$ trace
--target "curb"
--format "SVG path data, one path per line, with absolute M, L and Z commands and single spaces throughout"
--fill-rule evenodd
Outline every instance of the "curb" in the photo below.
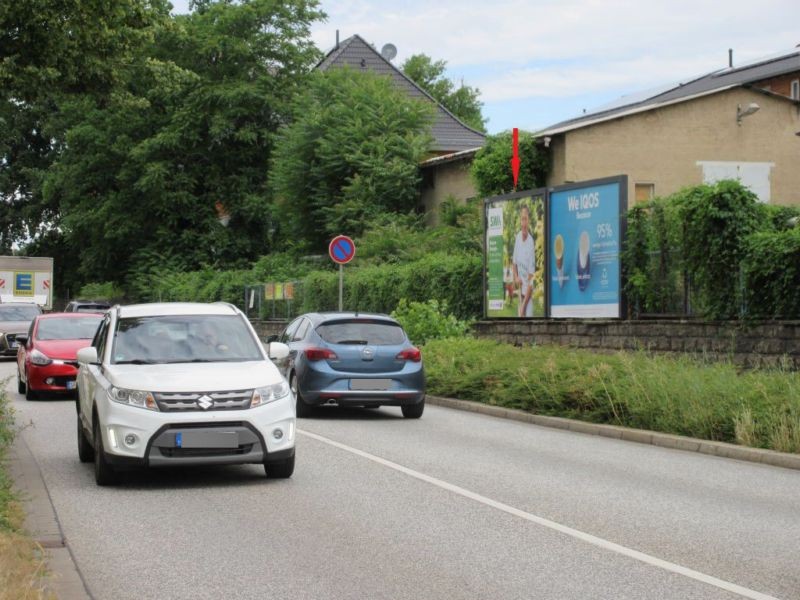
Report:
M 45 588 L 57 597 L 66 600 L 91 600 L 91 596 L 76 564 L 62 530 L 44 479 L 34 456 L 20 432 L 11 446 L 8 456 L 9 473 L 24 509 L 26 516 L 24 527 L 29 536 L 42 548 L 46 555 L 47 574 L 44 580 Z
M 792 454 L 725 443 L 612 425 L 596 424 L 571 419 L 533 414 L 520 410 L 488 405 L 477 402 L 427 395 L 426 400 L 429 404 L 527 423 L 585 434 L 594 435 L 674 449 L 701 453 L 726 458 L 792 469 L 800 470 L 800 454 Z

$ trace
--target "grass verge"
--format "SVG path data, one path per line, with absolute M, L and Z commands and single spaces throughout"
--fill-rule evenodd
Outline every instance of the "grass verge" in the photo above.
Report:
M 556 346 L 517 347 L 489 340 L 460 338 L 430 341 L 423 350 L 429 392 L 434 395 L 470 400 L 542 414 L 624 426 L 800 454 L 800 373 L 784 370 L 740 371 L 730 363 L 712 363 L 686 356 L 656 356 L 641 352 L 606 354 Z
M 12 490 L 12 484 L 7 468 L 7 452 L 14 438 L 15 430 L 13 411 L 5 392 L 5 382 L 0 382 L 0 451 L 0 600 L 21 600 L 55 598 L 44 587 L 45 563 L 43 550 L 37 543 L 25 535 L 22 529 L 24 513 Z

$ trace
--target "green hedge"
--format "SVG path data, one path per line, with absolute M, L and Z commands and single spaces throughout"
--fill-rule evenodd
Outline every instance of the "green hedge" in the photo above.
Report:
M 746 311 L 748 316 L 764 318 L 800 318 L 800 227 L 786 231 L 758 233 L 748 237 L 744 262 L 744 273 L 746 296 Z
M 348 310 L 389 313 L 396 308 L 401 299 L 423 302 L 432 299 L 445 303 L 453 314 L 460 319 L 473 318 L 481 314 L 482 306 L 482 260 L 480 256 L 470 255 L 452 255 L 445 253 L 434 253 L 420 260 L 404 264 L 390 264 L 357 268 L 345 267 L 344 308 Z M 313 272 L 303 280 L 302 301 L 302 312 L 307 312 L 338 309 L 338 272 Z

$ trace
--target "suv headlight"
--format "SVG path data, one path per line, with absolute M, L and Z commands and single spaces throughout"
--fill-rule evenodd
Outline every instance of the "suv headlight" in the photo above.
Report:
M 35 348 L 30 354 L 30 360 L 32 364 L 40 366 L 44 366 L 48 365 L 53 362 L 50 358 L 40 351 Z
M 133 390 L 111 386 L 108 393 L 110 398 L 114 401 L 119 403 L 142 408 L 157 411 L 159 410 L 156 402 L 152 393 L 138 390 Z
M 253 395 L 251 401 L 251 408 L 263 405 L 264 404 L 276 401 L 289 395 L 290 391 L 288 383 L 283 379 L 281 382 L 268 386 L 257 388 L 253 391 Z

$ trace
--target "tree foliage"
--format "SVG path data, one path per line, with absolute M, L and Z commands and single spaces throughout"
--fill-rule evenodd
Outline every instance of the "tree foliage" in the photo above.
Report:
M 54 166 L 45 174 L 42 196 L 49 205 L 59 207 L 63 232 L 69 244 L 79 249 L 80 277 L 120 282 L 128 274 L 137 279 L 152 266 L 190 269 L 206 265 L 236 266 L 271 249 L 271 204 L 266 182 L 275 133 L 288 116 L 292 100 L 319 54 L 309 39 L 310 24 L 321 17 L 314 0 L 296 0 L 278 3 L 268 0 L 246 0 L 240 3 L 226 2 L 196 2 L 194 13 L 178 16 L 154 30 L 153 42 L 142 48 L 107 101 L 101 102 L 90 96 L 80 96 L 63 103 L 57 120 L 66 143 Z M 218 223 L 217 205 L 231 216 L 227 228 Z
M 365 222 L 383 212 L 407 212 L 416 208 L 420 178 L 418 164 L 427 151 L 431 141 L 429 129 L 433 109 L 429 103 L 409 98 L 394 87 L 389 79 L 369 72 L 360 72 L 345 68 L 314 73 L 305 92 L 294 102 L 293 122 L 284 129 L 276 148 L 272 172 L 272 183 L 279 200 L 286 226 L 286 236 L 309 250 L 323 251 L 330 236 L 342 233 L 360 235 Z
M 142 46 L 151 40 L 156 26 L 169 18 L 169 4 L 164 0 L 116 0 L 112 2 L 85 2 L 81 0 L 26 0 L 0 2 L 0 158 L 0 251 L 8 253 L 13 243 L 46 235 L 46 231 L 58 226 L 59 207 L 44 201 L 41 192 L 41 177 L 58 156 L 64 142 L 63 133 L 53 126 L 52 120 L 65 100 L 79 96 L 95 98 L 98 103 L 105 102 L 119 83 L 129 77 L 128 70 Z
M 514 190 L 511 163 L 513 151 L 511 132 L 504 132 L 499 134 L 487 137 L 487 142 L 477 153 L 471 168 L 471 174 L 480 195 L 487 196 L 509 193 Z M 535 136 L 531 133 L 519 131 L 519 156 L 521 161 L 517 189 L 523 190 L 539 188 L 545 186 L 550 164 L 550 155 L 548 150 L 538 145 Z
M 481 132 L 486 133 L 486 120 L 482 113 L 483 103 L 479 100 L 480 90 L 462 83 L 458 86 L 452 81 L 445 77 L 446 61 L 441 60 L 435 61 L 425 54 L 415 54 L 408 58 L 401 66 L 403 73 L 425 90 L 436 100 L 467 125 Z

